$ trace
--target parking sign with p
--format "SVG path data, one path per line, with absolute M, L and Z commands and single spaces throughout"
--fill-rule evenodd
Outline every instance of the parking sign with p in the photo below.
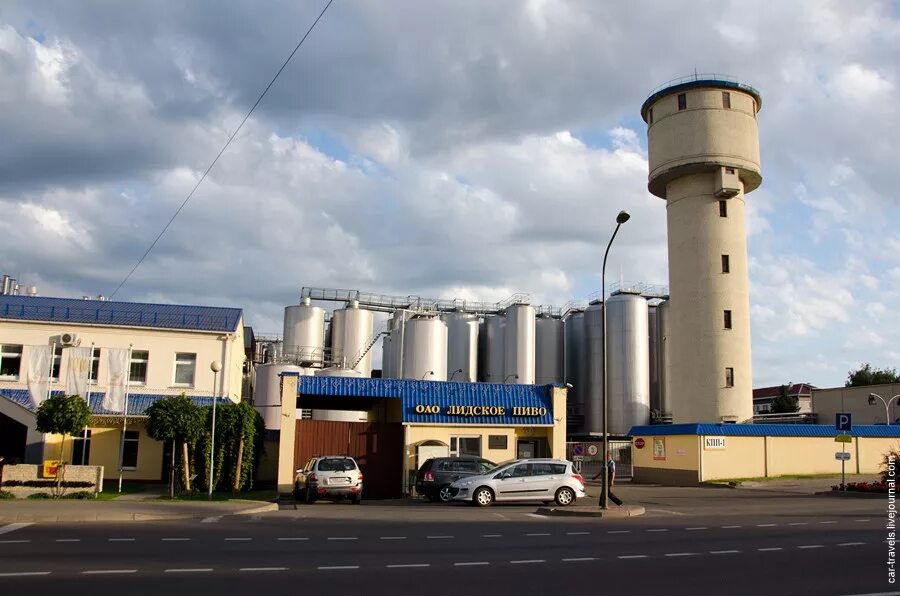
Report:
M 838 412 L 840 413 L 836 413 L 836 420 L 835 427 L 837 431 L 842 431 L 847 432 L 851 431 L 851 413 L 842 413 Z

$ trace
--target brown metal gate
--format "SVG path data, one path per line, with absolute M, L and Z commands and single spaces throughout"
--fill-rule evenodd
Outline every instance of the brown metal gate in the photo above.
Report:
M 357 461 L 364 475 L 364 499 L 398 498 L 402 496 L 403 452 L 403 428 L 401 424 L 307 420 L 297 420 L 294 455 L 295 469 L 302 467 L 311 457 L 329 455 L 344 455 L 352 457 Z

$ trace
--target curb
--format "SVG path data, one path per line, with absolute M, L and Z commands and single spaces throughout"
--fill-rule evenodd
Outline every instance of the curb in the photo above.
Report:
M 620 519 L 643 515 L 646 511 L 643 506 L 633 505 L 627 505 L 622 507 L 618 507 L 614 509 L 603 510 L 598 507 L 589 506 L 564 508 L 546 507 L 541 507 L 536 510 L 537 515 L 565 517 L 584 517 L 603 518 Z
M 885 499 L 888 497 L 888 493 L 877 493 L 854 491 L 824 491 L 813 493 L 817 496 L 828 496 L 836 498 L 842 498 Z

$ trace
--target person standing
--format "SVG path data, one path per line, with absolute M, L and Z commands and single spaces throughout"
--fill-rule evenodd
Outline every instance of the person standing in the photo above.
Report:
M 613 494 L 612 489 L 614 485 L 616 473 L 616 467 L 614 459 L 612 457 L 612 452 L 608 451 L 606 455 L 606 476 L 605 481 L 607 482 L 609 499 L 618 506 L 622 505 L 623 501 Z M 602 506 L 602 491 L 601 489 L 600 501 L 599 505 Z

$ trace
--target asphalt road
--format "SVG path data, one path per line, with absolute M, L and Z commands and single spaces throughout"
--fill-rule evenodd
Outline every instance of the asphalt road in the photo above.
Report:
M 720 592 L 731 594 L 851 594 L 889 592 L 884 505 L 881 501 L 824 503 L 820 498 L 815 511 L 796 506 L 749 514 L 687 514 L 661 509 L 642 518 L 623 520 L 534 518 L 534 507 L 425 507 L 318 505 L 251 517 L 211 517 L 204 521 L 0 526 L 0 593 L 20 594 L 96 594 L 98 590 L 135 594 L 245 593 L 249 590 L 317 590 L 332 593 L 393 594 L 397 593 L 456 594 L 478 590 L 494 594 L 542 594 L 593 591 L 629 594 Z

